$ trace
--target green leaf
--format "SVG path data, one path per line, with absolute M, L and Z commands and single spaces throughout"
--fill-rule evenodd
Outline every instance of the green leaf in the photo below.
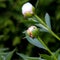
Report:
M 47 55 L 45 54 L 41 54 L 41 58 L 43 58 L 47 60 L 53 60 L 52 56 Z
M 2 52 L 0 54 L 0 60 L 5 60 L 6 56 L 8 53 Z
M 5 8 L 6 6 L 6 4 L 0 1 L 0 7 L 1 7 Z
M 0 48 L 0 60 L 5 60 L 5 56 L 9 53 L 4 53 L 6 52 L 3 52 L 8 50 L 8 48 Z
M 16 36 L 13 41 L 13 46 L 15 46 L 20 43 L 20 37 L 18 37 Z
M 27 58 L 25 57 L 28 57 L 22 54 L 18 53 L 16 54 L 18 55 L 25 60 L 27 60 Z
M 60 53 L 58 56 L 58 60 L 60 60 Z
M 5 51 L 9 49 L 7 48 L 0 48 L 0 52 L 4 52 Z
M 6 56 L 5 60 L 11 60 L 11 58 L 16 49 L 12 50 L 14 51 L 8 53 Z
M 35 3 L 35 8 L 39 7 L 38 6 L 39 0 L 37 0 L 36 5 Z
M 36 26 L 38 26 L 40 30 L 40 31 L 44 32 L 48 32 L 48 29 L 44 26 L 41 24 L 36 24 Z
M 51 28 L 51 26 L 50 17 L 48 13 L 46 13 L 45 16 L 45 21 L 49 28 Z
M 27 39 L 29 43 L 33 44 L 33 45 L 38 47 L 39 48 L 47 49 L 42 45 L 42 43 L 40 41 L 35 38 L 32 38 L 28 36 L 26 36 L 26 40 Z
M 39 57 L 29 57 L 23 54 L 19 53 L 17 53 L 19 56 L 23 58 L 23 60 L 45 60 Z
M 7 48 L 3 48 L 5 49 L 0 49 L 0 60 L 11 60 L 11 58 L 16 49 L 12 50 L 14 51 L 8 52 L 3 52 L 7 50 Z
M 58 49 L 54 54 L 58 59 L 59 60 L 60 60 L 60 49 Z

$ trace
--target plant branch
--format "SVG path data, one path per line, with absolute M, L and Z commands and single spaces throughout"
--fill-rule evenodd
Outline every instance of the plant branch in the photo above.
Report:
M 56 57 L 46 45 L 39 36 L 37 38 L 43 45 L 46 49 L 54 58 L 54 60 L 58 60 L 57 59 Z
M 46 24 L 46 23 L 35 14 L 34 16 L 38 19 L 37 20 L 47 28 L 49 32 L 50 33 L 56 38 L 60 41 L 60 37 L 57 36 Z

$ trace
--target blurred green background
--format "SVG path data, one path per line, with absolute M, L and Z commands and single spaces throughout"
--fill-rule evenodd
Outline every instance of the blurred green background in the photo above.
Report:
M 23 33 L 29 26 L 33 25 L 32 21 L 29 22 L 26 18 L 24 18 L 21 12 L 22 5 L 27 2 L 30 2 L 33 6 L 34 4 L 34 6 L 36 9 L 36 13 L 40 18 L 44 20 L 44 19 L 46 12 L 50 15 L 51 21 L 51 26 L 53 31 L 59 36 L 60 36 L 60 0 L 0 0 L 0 48 L 9 48 L 10 52 L 11 51 L 15 48 L 17 48 L 17 52 L 25 54 L 31 56 L 39 56 L 39 53 L 42 53 L 40 54 L 44 53 L 48 54 L 45 50 L 41 49 L 38 48 L 32 45 L 24 38 L 25 36 L 25 34 Z M 51 51 L 56 51 L 59 47 L 60 49 L 60 41 L 56 41 L 58 40 L 55 38 L 50 34 L 45 32 L 41 32 L 40 37 L 44 40 L 45 44 L 49 47 Z M 13 59 L 14 59 L 18 58 L 15 52 L 12 58 Z

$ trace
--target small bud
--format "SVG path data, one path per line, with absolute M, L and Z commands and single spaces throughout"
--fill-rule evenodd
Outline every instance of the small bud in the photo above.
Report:
M 36 26 L 32 26 L 28 28 L 27 33 L 29 36 L 33 38 L 33 37 L 37 37 L 39 32 L 38 28 Z
M 22 7 L 22 14 L 26 17 L 31 17 L 34 13 L 35 8 L 31 5 L 33 4 L 31 4 L 29 2 L 25 3 Z

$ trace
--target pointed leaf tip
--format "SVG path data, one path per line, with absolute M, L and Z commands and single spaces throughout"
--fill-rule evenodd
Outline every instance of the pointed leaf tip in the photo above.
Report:
M 46 13 L 45 16 L 45 21 L 49 28 L 51 28 L 51 26 L 50 17 L 48 13 Z

